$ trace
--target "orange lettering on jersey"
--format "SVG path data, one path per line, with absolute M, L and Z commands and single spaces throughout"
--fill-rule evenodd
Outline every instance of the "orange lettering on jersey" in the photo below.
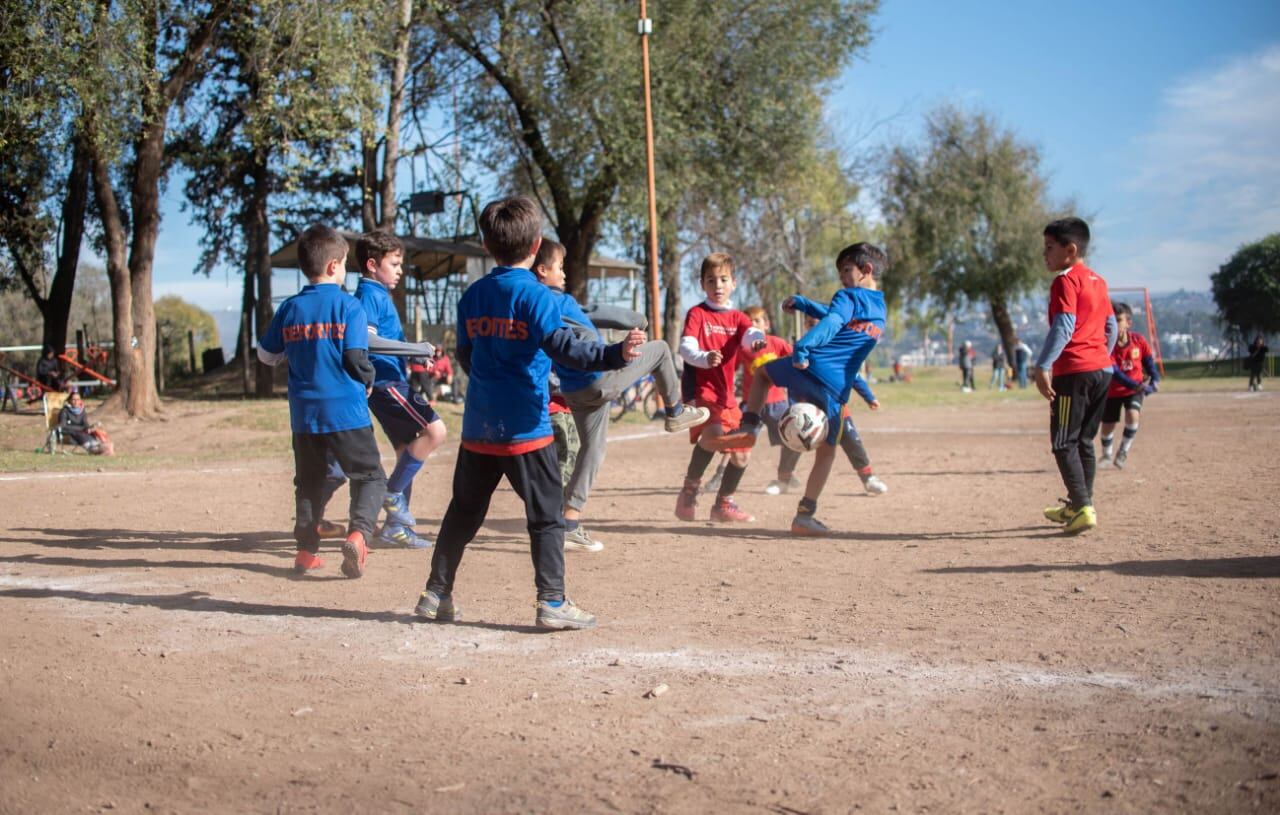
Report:
M 468 318 L 465 322 L 465 327 L 468 337 L 472 338 L 481 337 L 492 337 L 510 340 L 526 340 L 529 336 L 527 322 L 506 318 L 486 317 Z
M 855 332 L 867 334 L 874 338 L 879 339 L 882 334 L 882 329 L 873 323 L 866 321 L 851 321 L 844 327 Z
M 289 325 L 282 327 L 282 336 L 285 343 L 336 338 L 342 340 L 345 336 L 346 323 L 310 323 Z

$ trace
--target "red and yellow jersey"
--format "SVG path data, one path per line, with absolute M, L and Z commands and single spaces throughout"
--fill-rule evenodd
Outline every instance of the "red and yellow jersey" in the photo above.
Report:
M 682 337 L 692 337 L 702 351 L 720 351 L 723 357 L 720 365 L 710 368 L 694 367 L 696 382 L 694 395 L 699 404 L 730 406 L 736 407 L 738 403 L 734 392 L 734 374 L 739 361 L 738 357 L 746 332 L 753 327 L 750 318 L 744 313 L 735 309 L 717 310 L 710 307 L 705 303 L 700 303 L 689 310 L 682 333 Z
M 1144 369 L 1143 360 L 1152 356 L 1150 348 L 1144 337 L 1130 330 L 1126 344 L 1117 343 L 1112 352 L 1111 359 L 1114 369 L 1140 384 L 1144 378 Z M 1132 396 L 1138 390 L 1127 386 L 1113 378 L 1108 391 L 1108 398 Z
M 743 391 L 744 400 L 749 398 L 750 391 L 754 377 L 752 370 L 752 363 L 764 356 L 769 355 L 773 358 L 780 358 L 790 356 L 792 352 L 792 347 L 785 339 L 772 335 L 766 335 L 766 345 L 764 349 L 754 353 L 744 347 L 740 354 L 742 371 Z M 769 389 L 765 402 L 769 404 L 787 400 L 788 396 L 786 389 L 773 385 Z
M 1113 314 L 1106 281 L 1082 263 L 1077 263 L 1069 269 L 1057 275 L 1051 285 L 1048 314 L 1050 325 L 1059 314 L 1070 314 L 1075 316 L 1075 330 L 1061 354 L 1053 364 L 1052 372 L 1054 376 L 1102 370 L 1112 365 L 1106 342 L 1106 319 Z

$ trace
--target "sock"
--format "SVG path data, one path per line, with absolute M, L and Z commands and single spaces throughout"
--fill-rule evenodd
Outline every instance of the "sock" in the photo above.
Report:
M 406 502 L 406 506 L 410 504 L 413 490 L 414 482 L 411 480 L 405 487 L 402 492 Z
M 405 489 L 411 482 L 423 464 L 423 461 L 415 458 L 406 449 L 401 453 L 393 470 L 387 482 L 387 491 L 394 493 L 403 493 Z
M 566 531 L 573 531 L 579 528 L 580 524 L 580 521 L 576 519 L 568 519 L 566 518 L 564 522 Z
M 681 403 L 675 403 L 677 404 L 665 406 L 664 410 L 667 417 L 675 417 L 681 414 L 684 409 L 684 405 Z
M 686 480 L 696 482 L 700 480 L 715 455 L 712 451 L 706 450 L 700 446 L 695 444 L 690 461 L 686 476 Z
M 717 500 L 722 500 L 732 496 L 736 491 L 744 473 L 746 468 L 730 463 L 725 466 L 725 471 L 718 494 Z
M 564 599 L 549 601 L 544 601 L 547 605 L 553 608 L 559 608 L 563 605 Z
M 1127 453 L 1130 449 L 1138 431 L 1138 425 L 1126 425 L 1123 434 L 1123 438 L 1120 447 L 1120 451 Z
M 1101 438 L 1104 456 L 1110 456 L 1114 439 L 1114 434 L 1110 435 L 1103 435 Z
M 816 500 L 805 497 L 798 502 L 797 510 L 797 514 L 802 515 L 813 515 L 816 511 Z
M 857 470 L 857 472 L 864 485 L 873 474 L 871 465 L 869 465 Z

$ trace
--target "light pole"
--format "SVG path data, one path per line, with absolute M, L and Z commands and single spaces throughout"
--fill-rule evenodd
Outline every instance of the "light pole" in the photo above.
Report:
M 649 307 L 648 312 L 650 335 L 652 339 L 662 339 L 662 324 L 659 311 L 659 289 L 657 261 L 658 249 L 654 144 L 650 82 L 650 66 L 648 41 L 652 31 L 652 21 L 646 15 L 646 0 L 640 0 L 640 18 L 638 24 L 641 46 L 646 143 L 648 207 L 648 237 L 647 282 Z

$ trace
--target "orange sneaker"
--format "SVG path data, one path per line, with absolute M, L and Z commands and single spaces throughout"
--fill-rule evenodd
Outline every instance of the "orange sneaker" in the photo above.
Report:
M 350 578 L 358 578 L 363 575 L 368 552 L 364 536 L 360 531 L 353 531 L 342 545 L 343 561 L 341 567 L 343 574 Z
M 346 529 L 343 525 L 327 520 L 321 519 L 317 525 L 317 530 L 318 536 L 322 539 L 343 539 L 346 535 Z
M 324 568 L 324 561 L 316 554 L 303 550 L 298 550 L 295 557 L 294 566 L 294 572 L 299 575 Z
M 756 521 L 753 516 L 739 508 L 731 497 L 719 499 L 712 508 L 710 517 L 712 521 L 730 523 L 737 522 L 748 523 Z

